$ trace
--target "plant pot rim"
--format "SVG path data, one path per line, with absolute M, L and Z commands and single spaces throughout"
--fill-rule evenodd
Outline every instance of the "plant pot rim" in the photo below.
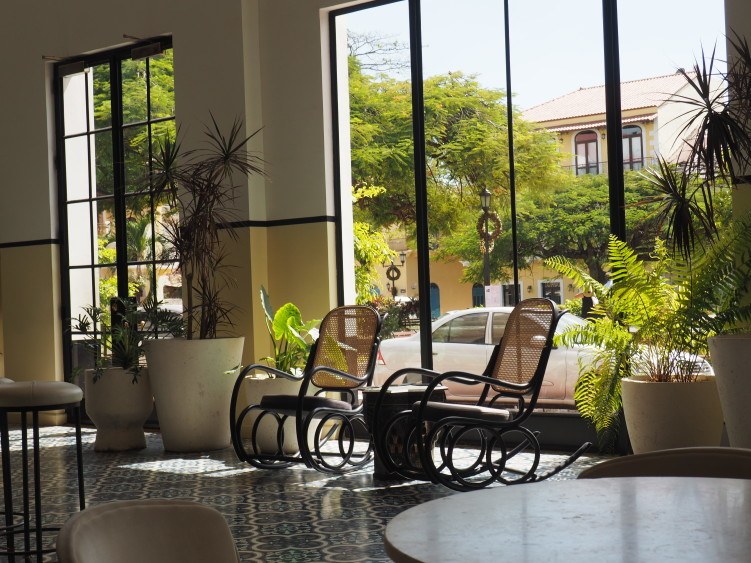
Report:
M 709 340 L 748 340 L 751 336 L 751 332 L 739 332 L 741 333 L 736 333 L 720 334 L 709 337 Z
M 620 380 L 625 381 L 632 383 L 643 384 L 669 384 L 684 383 L 688 384 L 712 382 L 715 381 L 715 375 L 703 374 L 698 376 L 692 381 L 655 381 L 649 378 L 649 376 L 643 375 L 636 375 L 629 377 L 625 377 Z

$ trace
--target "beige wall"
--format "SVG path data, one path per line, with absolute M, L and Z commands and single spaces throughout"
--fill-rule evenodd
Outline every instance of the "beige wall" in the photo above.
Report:
M 14 1 L 0 22 L 0 58 L 6 77 L 13 76 L 12 87 L 0 88 L 0 103 L 5 109 L 0 146 L 0 244 L 2 259 L 0 309 L 3 313 L 5 364 L 9 371 L 18 371 L 32 349 L 35 355 L 34 377 L 61 379 L 59 337 L 47 331 L 60 326 L 59 275 L 50 262 L 59 250 L 54 241 L 34 247 L 28 244 L 58 239 L 55 169 L 53 163 L 54 116 L 51 94 L 51 63 L 43 57 L 68 57 L 129 43 L 122 34 L 138 37 L 172 34 L 175 53 L 176 116 L 188 147 L 198 138 L 211 110 L 221 124 L 229 124 L 236 116 L 246 119 L 248 132 L 264 126 L 253 145 L 268 163 L 268 179 L 253 178 L 248 190 L 240 189 L 237 202 L 239 220 L 293 222 L 315 216 L 320 222 L 311 224 L 244 228 L 230 251 L 238 284 L 229 295 L 238 306 L 234 331 L 249 340 L 245 361 L 259 356 L 267 342 L 257 296 L 261 285 L 265 285 L 277 303 L 296 301 L 308 317 L 321 317 L 336 301 L 335 226 L 324 218 L 334 213 L 328 83 L 323 63 L 324 48 L 320 9 L 326 2 L 259 0 L 131 0 L 127 6 L 90 0 L 43 1 L 31 3 Z

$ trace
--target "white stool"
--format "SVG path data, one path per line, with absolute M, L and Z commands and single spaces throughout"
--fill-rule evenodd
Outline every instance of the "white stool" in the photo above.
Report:
M 28 558 L 35 553 L 38 561 L 42 561 L 42 554 L 53 552 L 54 548 L 44 550 L 42 546 L 42 532 L 58 531 L 59 528 L 43 528 L 42 523 L 40 454 L 39 445 L 39 412 L 68 408 L 72 407 L 76 429 L 76 439 L 79 503 L 81 511 L 85 508 L 80 417 L 80 405 L 83 395 L 82 390 L 76 385 L 64 382 L 34 381 L 30 382 L 5 382 L 0 385 L 0 447 L 2 451 L 2 467 L 5 521 L 4 531 L 0 535 L 5 535 L 7 550 L 0 555 L 7 555 L 8 561 L 13 562 L 17 554 Z M 8 413 L 17 413 L 21 415 L 23 495 L 23 523 L 14 526 L 12 491 L 13 493 L 10 453 Z M 32 412 L 34 501 L 35 516 L 34 527 L 30 526 L 30 510 L 27 435 L 27 415 Z M 14 539 L 21 524 L 23 524 L 24 550 L 16 550 Z M 36 537 L 36 546 L 32 551 L 30 538 L 32 530 Z

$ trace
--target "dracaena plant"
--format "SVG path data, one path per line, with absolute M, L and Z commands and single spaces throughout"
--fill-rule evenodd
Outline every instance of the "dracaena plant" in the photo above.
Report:
M 203 339 L 217 337 L 222 327 L 231 324 L 231 314 L 234 307 L 223 298 L 223 292 L 233 281 L 226 261 L 227 251 L 222 239 L 224 234 L 233 241 L 238 237 L 231 224 L 235 218 L 233 206 L 238 188 L 247 188 L 248 177 L 256 174 L 263 175 L 263 160 L 248 149 L 248 143 L 258 132 L 245 136 L 242 120 L 235 120 L 228 132 L 223 132 L 212 114 L 210 124 L 204 128 L 205 146 L 184 151 L 180 140 L 164 139 L 159 143 L 153 161 L 149 182 L 157 198 L 166 195 L 171 207 L 178 212 L 168 216 L 163 223 L 168 258 L 176 259 L 183 279 L 186 330 L 185 337 Z
M 659 158 L 657 167 L 644 172 L 655 188 L 657 195 L 648 201 L 658 201 L 661 207 L 660 216 L 667 228 L 674 252 L 681 254 L 684 259 L 690 259 L 697 247 L 702 247 L 703 241 L 716 239 L 719 233 L 715 210 L 715 197 L 718 189 L 749 183 L 751 165 L 751 50 L 746 39 L 732 32 L 728 67 L 724 72 L 718 68 L 714 50 L 708 56 L 702 49 L 702 55 L 689 70 L 679 69 L 687 85 L 687 93 L 673 95 L 672 102 L 681 105 L 677 119 L 683 123 L 679 138 L 685 139 L 682 147 L 676 147 L 681 155 L 680 167 L 676 167 Z
M 737 323 L 751 320 L 751 305 L 744 301 L 751 278 L 751 220 L 748 216 L 730 224 L 704 254 L 689 262 L 669 251 L 664 242 L 658 239 L 649 260 L 643 260 L 628 244 L 610 236 L 607 267 L 613 283 L 609 288 L 590 276 L 584 268 L 562 257 L 551 258 L 545 263 L 580 286 L 591 287 L 599 302 L 585 325 L 573 327 L 557 337 L 557 343 L 568 345 L 576 344 L 590 346 L 594 355 L 591 362 L 582 363 L 575 391 L 575 401 L 581 414 L 592 421 L 605 442 L 616 428 L 621 404 L 620 379 L 634 375 L 644 375 L 653 381 L 692 381 L 698 376 L 707 354 L 707 339 L 714 334 L 735 330 Z

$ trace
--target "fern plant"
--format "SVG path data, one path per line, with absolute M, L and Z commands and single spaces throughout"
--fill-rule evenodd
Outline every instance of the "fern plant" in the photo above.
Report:
M 546 263 L 581 287 L 591 287 L 599 302 L 593 310 L 594 314 L 585 325 L 573 327 L 557 337 L 557 343 L 564 345 L 587 345 L 593 348 L 593 357 L 580 364 L 580 373 L 575 390 L 575 400 L 581 415 L 592 421 L 604 442 L 612 437 L 617 427 L 621 405 L 621 378 L 643 374 L 653 381 L 694 381 L 707 354 L 707 339 L 714 334 L 734 331 L 737 324 L 751 319 L 751 305 L 743 302 L 751 277 L 751 220 L 747 217 L 730 224 L 717 241 L 700 257 L 687 261 L 668 251 L 664 241 L 657 240 L 650 261 L 643 260 L 625 243 L 611 235 L 608 248 L 608 269 L 613 283 L 609 288 L 592 278 L 585 269 L 562 257 L 550 258 Z

